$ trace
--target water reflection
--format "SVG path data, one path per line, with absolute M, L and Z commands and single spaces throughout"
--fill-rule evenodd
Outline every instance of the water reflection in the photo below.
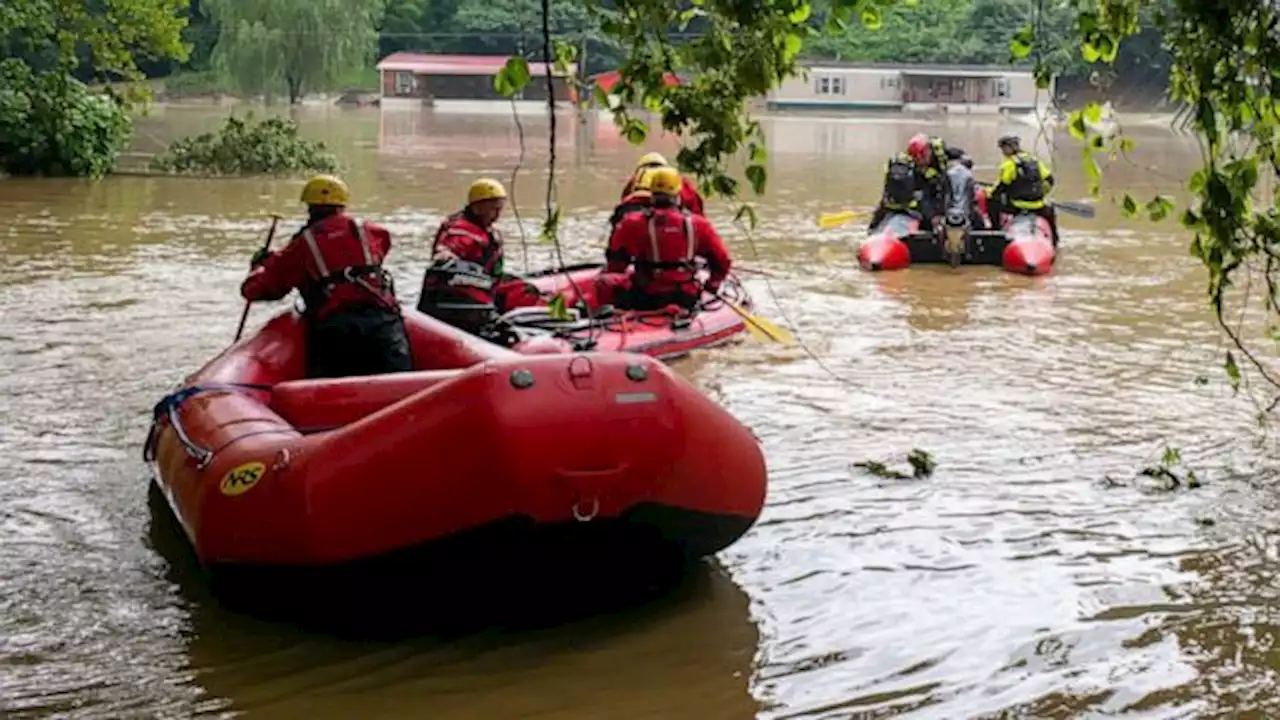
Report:
M 261 717 L 402 717 L 429 709 L 433 718 L 614 716 L 625 707 L 625 717 L 750 718 L 757 708 L 747 688 L 758 636 L 745 595 L 719 567 L 704 565 L 670 584 L 625 596 L 576 590 L 532 587 L 509 598 L 517 606 L 559 596 L 553 605 L 519 613 L 519 625 L 490 629 L 491 623 L 469 625 L 475 618 L 422 616 L 433 611 L 380 595 L 326 610 L 326 618 L 307 613 L 307 625 L 270 621 L 230 611 L 209 597 L 208 587 L 157 492 L 151 492 L 149 542 L 170 564 L 166 577 L 183 588 L 190 616 L 188 656 L 195 680 L 211 697 L 207 705 Z M 456 590 L 448 578 L 441 578 L 443 592 Z

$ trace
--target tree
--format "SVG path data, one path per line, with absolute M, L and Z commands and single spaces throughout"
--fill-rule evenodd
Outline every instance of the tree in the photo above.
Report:
M 130 123 L 124 109 L 130 97 L 93 93 L 72 74 L 88 69 L 93 77 L 115 80 L 140 80 L 139 60 L 185 59 L 188 54 L 181 35 L 187 20 L 187 0 L 101 0 L 91 3 L 44 0 L 6 0 L 0 4 L 0 43 L 8 57 L 0 63 L 0 169 L 17 174 L 101 175 L 109 170 L 130 136 Z
M 382 22 L 383 0 L 206 0 L 205 7 L 219 27 L 219 36 L 213 52 L 214 66 L 236 87 L 243 92 L 271 97 L 281 90 L 285 91 L 291 104 L 297 104 L 306 92 L 332 90 L 343 72 L 372 63 L 377 41 L 376 27 Z

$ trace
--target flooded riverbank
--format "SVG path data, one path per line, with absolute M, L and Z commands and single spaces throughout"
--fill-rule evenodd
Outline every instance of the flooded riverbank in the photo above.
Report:
M 561 628 L 457 640 L 350 641 L 236 616 L 183 585 L 153 541 L 140 450 L 152 404 L 175 382 L 231 342 L 241 306 L 235 291 L 272 213 L 296 210 L 296 182 L 121 177 L 100 182 L 6 179 L 3 205 L 10 219 L 0 267 L 0 395 L 6 406 L 0 437 L 0 706 L 9 716 L 131 717 L 248 711 L 251 717 L 518 717 L 715 718 L 980 717 L 987 712 L 1050 718 L 1141 710 L 1149 717 L 1267 716 L 1277 711 L 1269 646 L 1274 610 L 1274 456 L 1253 447 L 1253 409 L 1220 382 L 1218 336 L 1204 302 L 1204 278 L 1176 227 L 1124 221 L 1105 204 L 1094 222 L 1063 217 L 1063 254 L 1054 276 L 1023 279 L 980 267 L 873 275 L 858 271 L 846 232 L 817 232 L 815 215 L 874 202 L 884 158 L 920 127 L 906 122 L 769 119 L 771 192 L 758 206 L 762 225 L 749 237 L 729 224 L 733 208 L 714 200 L 708 207 L 741 262 L 779 276 L 745 278 L 764 315 L 793 325 L 813 354 L 749 343 L 697 357 L 680 369 L 762 437 L 772 470 L 769 506 L 752 532 L 667 600 Z M 357 213 L 387 224 L 397 238 L 391 261 L 404 302 L 413 303 L 435 225 L 461 203 L 467 182 L 477 174 L 509 179 L 521 147 L 509 116 L 378 112 L 374 110 L 304 112 L 304 132 L 327 140 L 346 164 Z M 566 261 L 598 258 L 608 211 L 637 151 L 605 129 L 564 134 L 558 164 Z M 1108 191 L 1174 194 L 1199 154 L 1187 140 L 1146 128 L 1136 134 L 1135 163 L 1108 167 Z M 550 265 L 554 249 L 536 243 L 546 165 L 545 122 L 526 117 L 525 167 L 514 187 L 534 266 Z M 1156 460 L 1167 443 L 1208 479 L 1201 490 L 1165 494 L 1103 484 Z M 218 110 L 169 110 L 140 123 L 137 149 L 151 153 L 168 138 L 218 125 Z M 917 446 L 935 455 L 936 475 L 921 481 L 878 480 L 850 466 L 862 460 L 900 458 Z M 998 122 L 929 127 L 974 154 L 980 179 L 997 160 Z M 1063 199 L 1086 194 L 1075 148 L 1064 138 L 1056 159 Z M 514 216 L 504 220 L 517 267 L 523 255 Z M 250 328 L 287 305 L 255 308 Z

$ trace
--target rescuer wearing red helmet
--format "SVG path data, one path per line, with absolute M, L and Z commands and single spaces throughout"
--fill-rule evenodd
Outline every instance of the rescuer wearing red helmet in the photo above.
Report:
M 636 269 L 628 290 L 615 299 L 615 304 L 631 309 L 658 309 L 673 304 L 690 311 L 697 305 L 703 289 L 696 277 L 695 259 L 700 257 L 706 260 L 710 274 L 704 289 L 715 294 L 730 270 L 732 261 L 726 247 L 709 220 L 680 207 L 678 201 L 683 179 L 673 167 L 657 167 L 644 179 L 652 195 L 652 207 L 627 214 L 617 225 L 611 237 L 606 255 L 608 273 L 623 273 L 633 262 Z
M 950 161 L 966 159 L 967 155 L 962 149 L 948 146 L 941 138 L 928 136 L 920 132 L 910 139 L 907 146 L 907 153 L 913 160 L 923 180 L 923 196 L 921 200 L 922 210 L 927 218 L 934 218 L 939 214 L 943 198 L 947 197 L 947 166 Z
M 327 174 L 311 177 L 302 190 L 301 201 L 307 205 L 309 217 L 307 223 L 280 252 L 258 251 L 251 260 L 251 272 L 240 288 L 242 296 L 251 302 L 281 299 L 296 287 L 304 299 L 309 377 L 343 377 L 413 370 L 409 345 L 390 275 L 381 267 L 391 247 L 390 232 L 378 225 L 359 221 L 344 214 L 349 200 L 349 189 L 341 179 Z

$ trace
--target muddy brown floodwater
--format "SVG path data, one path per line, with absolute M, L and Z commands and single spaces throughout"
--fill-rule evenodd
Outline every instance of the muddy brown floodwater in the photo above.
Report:
M 232 614 L 180 583 L 153 535 L 139 450 L 154 400 L 231 340 L 241 307 L 235 289 L 271 212 L 297 210 L 295 182 L 117 177 L 100 182 L 0 181 L 0 364 L 0 713 L 7 716 L 146 717 L 248 712 L 251 717 L 619 718 L 1069 717 L 1133 712 L 1145 717 L 1275 716 L 1280 710 L 1274 643 L 1277 606 L 1274 464 L 1252 444 L 1252 409 L 1227 390 L 1214 366 L 1221 345 L 1204 305 L 1203 279 L 1175 228 L 1123 221 L 1105 205 L 1094 222 L 1063 216 L 1064 251 L 1055 275 L 1033 280 L 975 268 L 870 275 L 858 271 L 845 232 L 817 233 L 814 214 L 873 202 L 882 160 L 920 126 L 881 119 L 770 118 L 772 188 L 753 239 L 732 228 L 726 203 L 709 205 L 741 262 L 779 275 L 746 280 L 765 314 L 793 324 L 814 354 L 748 343 L 686 361 L 682 371 L 759 433 L 772 467 L 768 508 L 751 533 L 664 601 L 551 630 L 450 640 L 347 641 Z M 509 115 L 333 110 L 304 111 L 305 132 L 326 138 L 346 162 L 358 212 L 386 223 L 397 236 L 392 260 L 404 301 L 414 302 L 431 230 L 477 174 L 509 176 L 519 152 Z M 558 152 L 568 260 L 598 257 L 604 218 L 635 155 L 607 126 L 567 135 Z M 1198 156 L 1187 139 L 1139 127 L 1136 165 L 1113 164 L 1107 189 L 1173 193 Z M 1155 495 L 1099 482 L 1154 461 L 1167 442 L 1209 480 L 1197 491 Z M 534 238 L 546 161 L 543 118 L 523 117 L 530 144 L 516 198 Z M 141 122 L 137 147 L 148 153 L 169 137 L 215 126 L 223 111 L 167 109 Z M 979 177 L 991 174 L 997 136 L 1011 125 L 959 120 L 930 128 L 975 154 Z M 900 458 L 915 446 L 934 453 L 938 472 L 926 481 L 881 481 L 850 466 L 859 460 Z M 1058 161 L 1062 198 L 1086 194 L 1074 147 L 1064 138 Z M 534 245 L 530 264 L 548 265 L 552 250 Z M 260 323 L 281 306 L 255 309 L 250 326 Z M 521 257 L 515 223 L 507 218 L 516 263 Z

